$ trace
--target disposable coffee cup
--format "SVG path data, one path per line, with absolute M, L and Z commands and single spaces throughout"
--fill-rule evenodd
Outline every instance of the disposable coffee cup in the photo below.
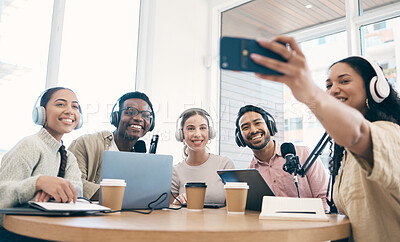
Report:
M 246 206 L 248 189 L 249 189 L 247 182 L 227 182 L 224 186 L 226 194 L 227 209 L 227 213 L 230 214 L 244 214 Z
M 100 183 L 102 195 L 102 205 L 111 209 L 112 210 L 121 210 L 126 184 L 125 180 L 121 179 L 103 179 Z
M 205 196 L 207 184 L 203 182 L 189 182 L 185 184 L 185 185 L 187 201 L 187 207 L 189 210 L 196 211 L 203 211 Z

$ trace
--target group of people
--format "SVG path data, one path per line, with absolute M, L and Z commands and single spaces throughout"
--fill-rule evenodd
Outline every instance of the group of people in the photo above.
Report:
M 274 41 L 258 40 L 260 45 L 271 50 L 285 58 L 286 62 L 251 53 L 254 62 L 283 74 L 271 75 L 255 74 L 260 78 L 285 84 L 290 88 L 295 98 L 309 107 L 335 142 L 332 164 L 335 179 L 332 197 L 339 212 L 347 215 L 350 219 L 354 239 L 361 241 L 389 241 L 400 238 L 400 159 L 400 152 L 396 149 L 400 144 L 400 100 L 397 93 L 385 78 L 381 69 L 374 62 L 359 56 L 349 57 L 335 63 L 330 67 L 325 91 L 321 90 L 313 81 L 304 56 L 295 40 L 286 36 L 279 36 Z M 34 107 L 34 122 L 42 126 L 38 133 L 24 138 L 2 157 L 0 171 L 0 208 L 17 206 L 32 200 L 47 201 L 51 198 L 59 202 L 75 202 L 78 196 L 83 196 L 94 200 L 98 200 L 102 157 L 104 150 L 134 152 L 138 140 L 155 127 L 155 114 L 149 98 L 142 92 L 130 92 L 122 96 L 114 106 L 111 115 L 111 122 L 116 128 L 114 132 L 104 131 L 79 137 L 66 150 L 62 143 L 62 136 L 82 126 L 81 110 L 76 96 L 72 90 L 60 87 L 47 89 L 38 99 L 39 105 Z M 231 159 L 210 153 L 207 149 L 207 143 L 216 136 L 212 118 L 204 109 L 194 108 L 183 112 L 177 120 L 176 140 L 184 144 L 184 160 L 173 167 L 171 191 L 181 202 L 186 202 L 185 183 L 189 181 L 202 181 L 207 182 L 206 203 L 223 203 L 225 199 L 223 185 L 216 171 L 235 168 Z M 236 122 L 235 141 L 239 147 L 249 147 L 254 155 L 248 167 L 257 169 L 277 196 L 298 197 L 291 175 L 281 170 L 285 160 L 280 151 L 280 143 L 272 139 L 278 130 L 273 116 L 261 107 L 247 105 L 239 108 Z M 329 210 L 327 199 L 328 176 L 321 161 L 317 160 L 306 175 L 298 180 L 300 197 L 316 197 L 322 199 L 325 209 Z M 310 154 L 310 148 L 295 146 L 301 165 Z M 276 42 L 287 43 L 288 48 Z

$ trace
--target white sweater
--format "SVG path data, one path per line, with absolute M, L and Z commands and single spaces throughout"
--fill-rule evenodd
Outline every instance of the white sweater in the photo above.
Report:
M 34 198 L 36 187 L 36 182 L 39 176 L 43 175 L 48 176 L 57 176 L 59 170 L 61 159 L 58 150 L 61 146 L 61 143 L 48 133 L 46 129 L 42 128 L 37 134 L 26 137 L 19 142 L 8 152 L 2 158 L 0 170 L 0 208 L 12 207 L 23 204 Z M 82 196 L 82 189 L 81 174 L 75 157 L 71 152 L 67 152 L 67 163 L 65 171 L 65 179 L 70 181 L 74 186 L 77 191 L 78 196 Z M 0 216 L 0 224 L 2 224 L 2 216 Z
M 187 164 L 185 160 L 181 162 L 173 167 L 172 177 L 171 192 L 181 194 L 186 192 L 184 187 L 187 182 L 205 182 L 207 186 L 206 191 L 205 199 L 205 203 L 225 203 L 225 194 L 224 185 L 221 179 L 217 173 L 217 170 L 234 169 L 234 164 L 230 158 L 211 154 L 209 158 L 206 162 L 201 165 L 197 166 L 191 166 Z

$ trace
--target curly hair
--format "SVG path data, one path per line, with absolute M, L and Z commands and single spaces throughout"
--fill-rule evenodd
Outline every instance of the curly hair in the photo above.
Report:
M 364 116 L 367 120 L 371 122 L 378 121 L 389 121 L 400 125 L 400 112 L 397 110 L 400 110 L 400 99 L 397 93 L 389 82 L 390 92 L 388 97 L 380 103 L 375 102 L 372 97 L 370 93 L 370 82 L 373 77 L 377 75 L 374 69 L 370 63 L 365 59 L 361 57 L 357 56 L 352 56 L 333 63 L 329 68 L 330 70 L 336 63 L 344 63 L 348 65 L 356 72 L 362 77 L 366 91 L 369 108 Z M 344 152 L 344 148 L 336 144 L 335 143 L 333 157 L 330 163 L 330 167 L 331 173 L 336 175 L 340 167 Z

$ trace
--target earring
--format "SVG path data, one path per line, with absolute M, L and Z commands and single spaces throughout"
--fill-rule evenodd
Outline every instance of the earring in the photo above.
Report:
M 366 98 L 365 104 L 368 110 L 370 109 L 368 98 Z

